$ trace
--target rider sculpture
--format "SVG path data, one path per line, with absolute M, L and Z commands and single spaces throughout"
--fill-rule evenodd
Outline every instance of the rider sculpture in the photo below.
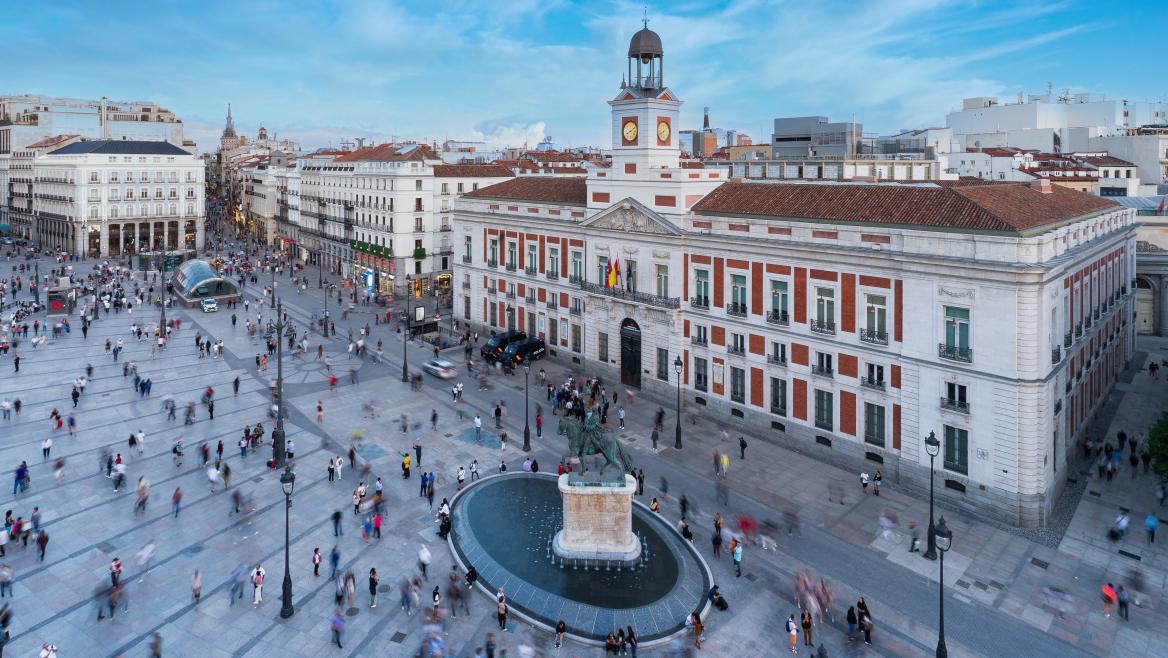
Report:
M 568 438 L 568 453 L 565 460 L 576 458 L 580 463 L 583 470 L 587 472 L 586 459 L 595 455 L 602 455 L 606 463 L 600 470 L 600 476 L 604 476 L 606 471 L 616 479 L 623 481 L 623 475 L 633 471 L 632 460 L 617 438 L 598 422 L 595 415 L 583 422 L 570 418 L 563 420 L 563 430 Z

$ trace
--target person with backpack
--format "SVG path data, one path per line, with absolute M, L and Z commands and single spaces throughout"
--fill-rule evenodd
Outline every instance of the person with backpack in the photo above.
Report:
M 796 647 L 799 627 L 795 619 L 795 614 L 791 613 L 786 623 L 786 628 L 789 638 L 790 652 L 793 654 L 797 654 L 798 652 Z
M 253 599 L 253 606 L 258 606 L 262 601 L 262 589 L 266 573 L 261 564 L 257 564 L 251 575 L 251 581 L 253 585 L 254 596 Z

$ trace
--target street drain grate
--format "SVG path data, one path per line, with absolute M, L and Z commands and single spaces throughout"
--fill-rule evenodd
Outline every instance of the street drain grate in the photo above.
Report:
M 1118 550 L 1119 554 L 1125 557 L 1138 561 L 1142 560 L 1141 556 L 1131 553 L 1125 550 Z
M 1088 494 L 1097 497 L 1101 497 L 1101 492 L 1089 491 Z
M 1034 565 L 1042 569 L 1048 569 L 1049 563 L 1037 558 L 1032 558 L 1030 562 Z
M 402 643 L 407 636 L 403 633 L 399 631 L 400 632 L 395 632 L 391 638 L 391 642 L 396 643 Z
M 956 582 L 957 585 L 964 588 L 968 588 L 970 587 L 970 583 L 966 581 L 958 579 Z
M 183 553 L 189 556 L 193 556 L 198 554 L 202 552 L 205 548 L 203 545 L 199 544 L 184 549 Z
M 979 581 L 974 581 L 973 585 L 978 588 L 984 591 L 988 590 L 988 586 L 986 584 Z
M 254 483 L 258 483 L 264 480 L 264 476 L 261 475 L 256 477 L 251 480 Z
M 351 617 L 356 615 L 359 613 L 359 609 L 356 607 L 351 607 L 346 610 L 345 615 Z
M 748 581 L 754 582 L 757 581 L 757 577 L 754 573 L 749 573 L 745 576 Z
M 996 581 L 990 581 L 989 585 L 994 588 L 1000 590 L 1004 590 L 1005 586 L 1001 583 Z
M 385 593 L 389 591 L 391 586 L 387 585 L 380 585 L 378 588 L 378 592 L 381 593 Z
M 95 546 L 101 551 L 108 554 L 113 552 L 117 549 L 115 546 L 108 542 L 101 542 Z

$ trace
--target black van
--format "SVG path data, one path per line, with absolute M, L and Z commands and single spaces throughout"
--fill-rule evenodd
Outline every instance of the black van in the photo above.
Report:
M 519 366 L 543 358 L 546 354 L 546 346 L 544 340 L 537 337 L 531 337 L 523 340 L 510 343 L 499 358 L 503 365 L 513 367 Z
M 480 350 L 481 357 L 488 361 L 493 361 L 498 358 L 511 343 L 517 342 L 526 339 L 527 335 L 522 331 L 512 330 L 491 336 Z

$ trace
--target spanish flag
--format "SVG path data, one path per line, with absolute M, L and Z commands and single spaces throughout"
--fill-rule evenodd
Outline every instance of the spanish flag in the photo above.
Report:
M 619 269 L 619 262 L 613 261 L 609 266 L 607 276 L 606 287 L 615 287 L 617 283 L 620 274 Z

